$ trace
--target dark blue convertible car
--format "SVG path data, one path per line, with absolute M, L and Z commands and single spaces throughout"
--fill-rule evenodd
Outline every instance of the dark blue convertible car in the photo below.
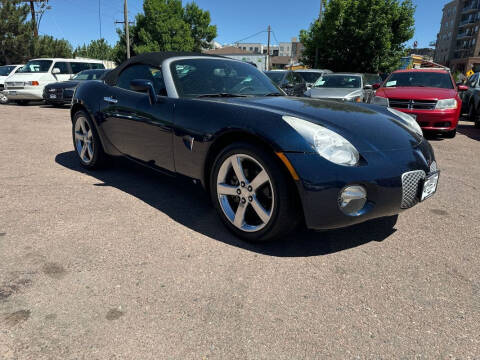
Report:
M 178 174 L 199 180 L 211 196 L 212 202 L 226 226 L 237 235 L 249 241 L 264 241 L 282 236 L 302 223 L 312 229 L 334 229 L 381 217 L 392 217 L 433 195 L 436 191 L 439 175 L 432 148 L 422 135 L 421 129 L 411 117 L 395 110 L 372 105 L 289 97 L 261 72 L 247 63 L 226 58 L 187 53 L 150 53 L 131 58 L 109 73 L 103 81 L 85 82 L 78 87 L 74 95 L 71 111 L 73 141 L 81 165 L 92 169 L 101 165 L 111 156 L 123 156 L 149 167 L 174 175 Z

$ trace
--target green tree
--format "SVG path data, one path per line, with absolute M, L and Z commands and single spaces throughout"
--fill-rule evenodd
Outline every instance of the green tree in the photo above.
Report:
M 199 52 L 203 49 L 209 49 L 211 46 L 211 42 L 217 35 L 217 29 L 216 25 L 210 25 L 211 20 L 209 11 L 204 11 L 197 6 L 193 1 L 192 3 L 187 4 L 184 10 L 184 21 L 188 24 L 190 28 L 190 32 L 193 39 L 194 43 L 193 51 Z
M 209 43 L 217 36 L 217 29 L 215 25 L 211 25 L 210 13 L 201 9 L 194 3 L 190 3 L 183 7 L 181 0 L 144 0 L 143 7 L 143 13 L 136 15 L 136 25 L 129 28 L 130 35 L 131 51 L 132 56 L 145 52 L 160 51 L 201 51 L 202 48 L 209 48 Z M 113 59 L 118 63 L 122 62 L 126 56 L 125 34 L 123 30 L 117 29 L 120 38 L 113 50 Z
M 85 44 L 76 48 L 74 52 L 74 56 L 86 57 L 88 58 L 106 60 L 112 60 L 112 53 L 113 49 L 104 38 L 97 40 L 92 41 L 87 45 Z
M 326 5 L 322 21 L 317 20 L 311 25 L 309 30 L 302 30 L 300 34 L 301 41 L 305 47 L 302 60 L 308 65 L 328 68 L 334 71 L 350 71 L 367 72 L 390 71 L 398 67 L 400 58 L 405 52 L 405 42 L 411 39 L 414 34 L 414 17 L 415 7 L 410 0 L 330 0 Z
M 31 56 L 32 58 L 47 57 L 51 57 L 68 58 L 72 57 L 72 47 L 70 43 L 66 40 L 62 39 L 56 39 L 51 36 L 44 35 L 37 38 L 33 43 L 33 50 Z
M 0 65 L 2 64 L 21 63 L 28 59 L 30 50 L 31 26 L 27 19 L 29 11 L 28 5 L 22 5 L 18 0 L 0 0 Z

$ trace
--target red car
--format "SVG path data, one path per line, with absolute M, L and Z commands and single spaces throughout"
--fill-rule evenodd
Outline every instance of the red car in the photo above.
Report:
M 462 106 L 462 102 L 457 91 L 466 91 L 468 87 L 461 85 L 457 87 L 449 71 L 444 69 L 431 69 L 425 68 L 421 69 L 399 70 L 394 72 L 381 84 L 375 84 L 376 94 L 371 103 L 391 107 L 408 114 L 416 120 L 424 132 L 428 131 L 432 132 L 441 133 L 446 137 L 451 138 L 455 137 Z

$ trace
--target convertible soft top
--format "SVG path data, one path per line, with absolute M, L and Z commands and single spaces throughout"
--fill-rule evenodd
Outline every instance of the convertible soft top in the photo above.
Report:
M 108 73 L 108 74 L 105 78 L 105 82 L 109 85 L 115 85 L 117 81 L 119 74 L 127 67 L 133 64 L 142 64 L 149 65 L 157 67 L 161 65 L 163 61 L 169 58 L 175 57 L 186 56 L 195 56 L 216 57 L 223 58 L 219 56 L 194 52 L 149 52 L 151 53 L 146 53 L 135 56 L 127 60 L 122 63 L 117 67 Z

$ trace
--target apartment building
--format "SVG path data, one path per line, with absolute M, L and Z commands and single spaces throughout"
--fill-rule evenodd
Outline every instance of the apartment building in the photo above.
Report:
M 443 9 L 443 14 L 439 32 L 437 36 L 436 47 L 434 57 L 435 62 L 448 66 L 454 71 L 458 70 L 464 72 L 471 70 L 480 71 L 480 0 L 453 0 L 445 5 Z
M 259 43 L 236 43 L 234 46 L 243 50 L 246 51 L 257 54 L 262 54 L 266 55 L 267 53 L 267 45 Z M 274 56 L 278 56 L 279 54 L 279 46 L 277 45 L 270 45 L 270 55 Z

